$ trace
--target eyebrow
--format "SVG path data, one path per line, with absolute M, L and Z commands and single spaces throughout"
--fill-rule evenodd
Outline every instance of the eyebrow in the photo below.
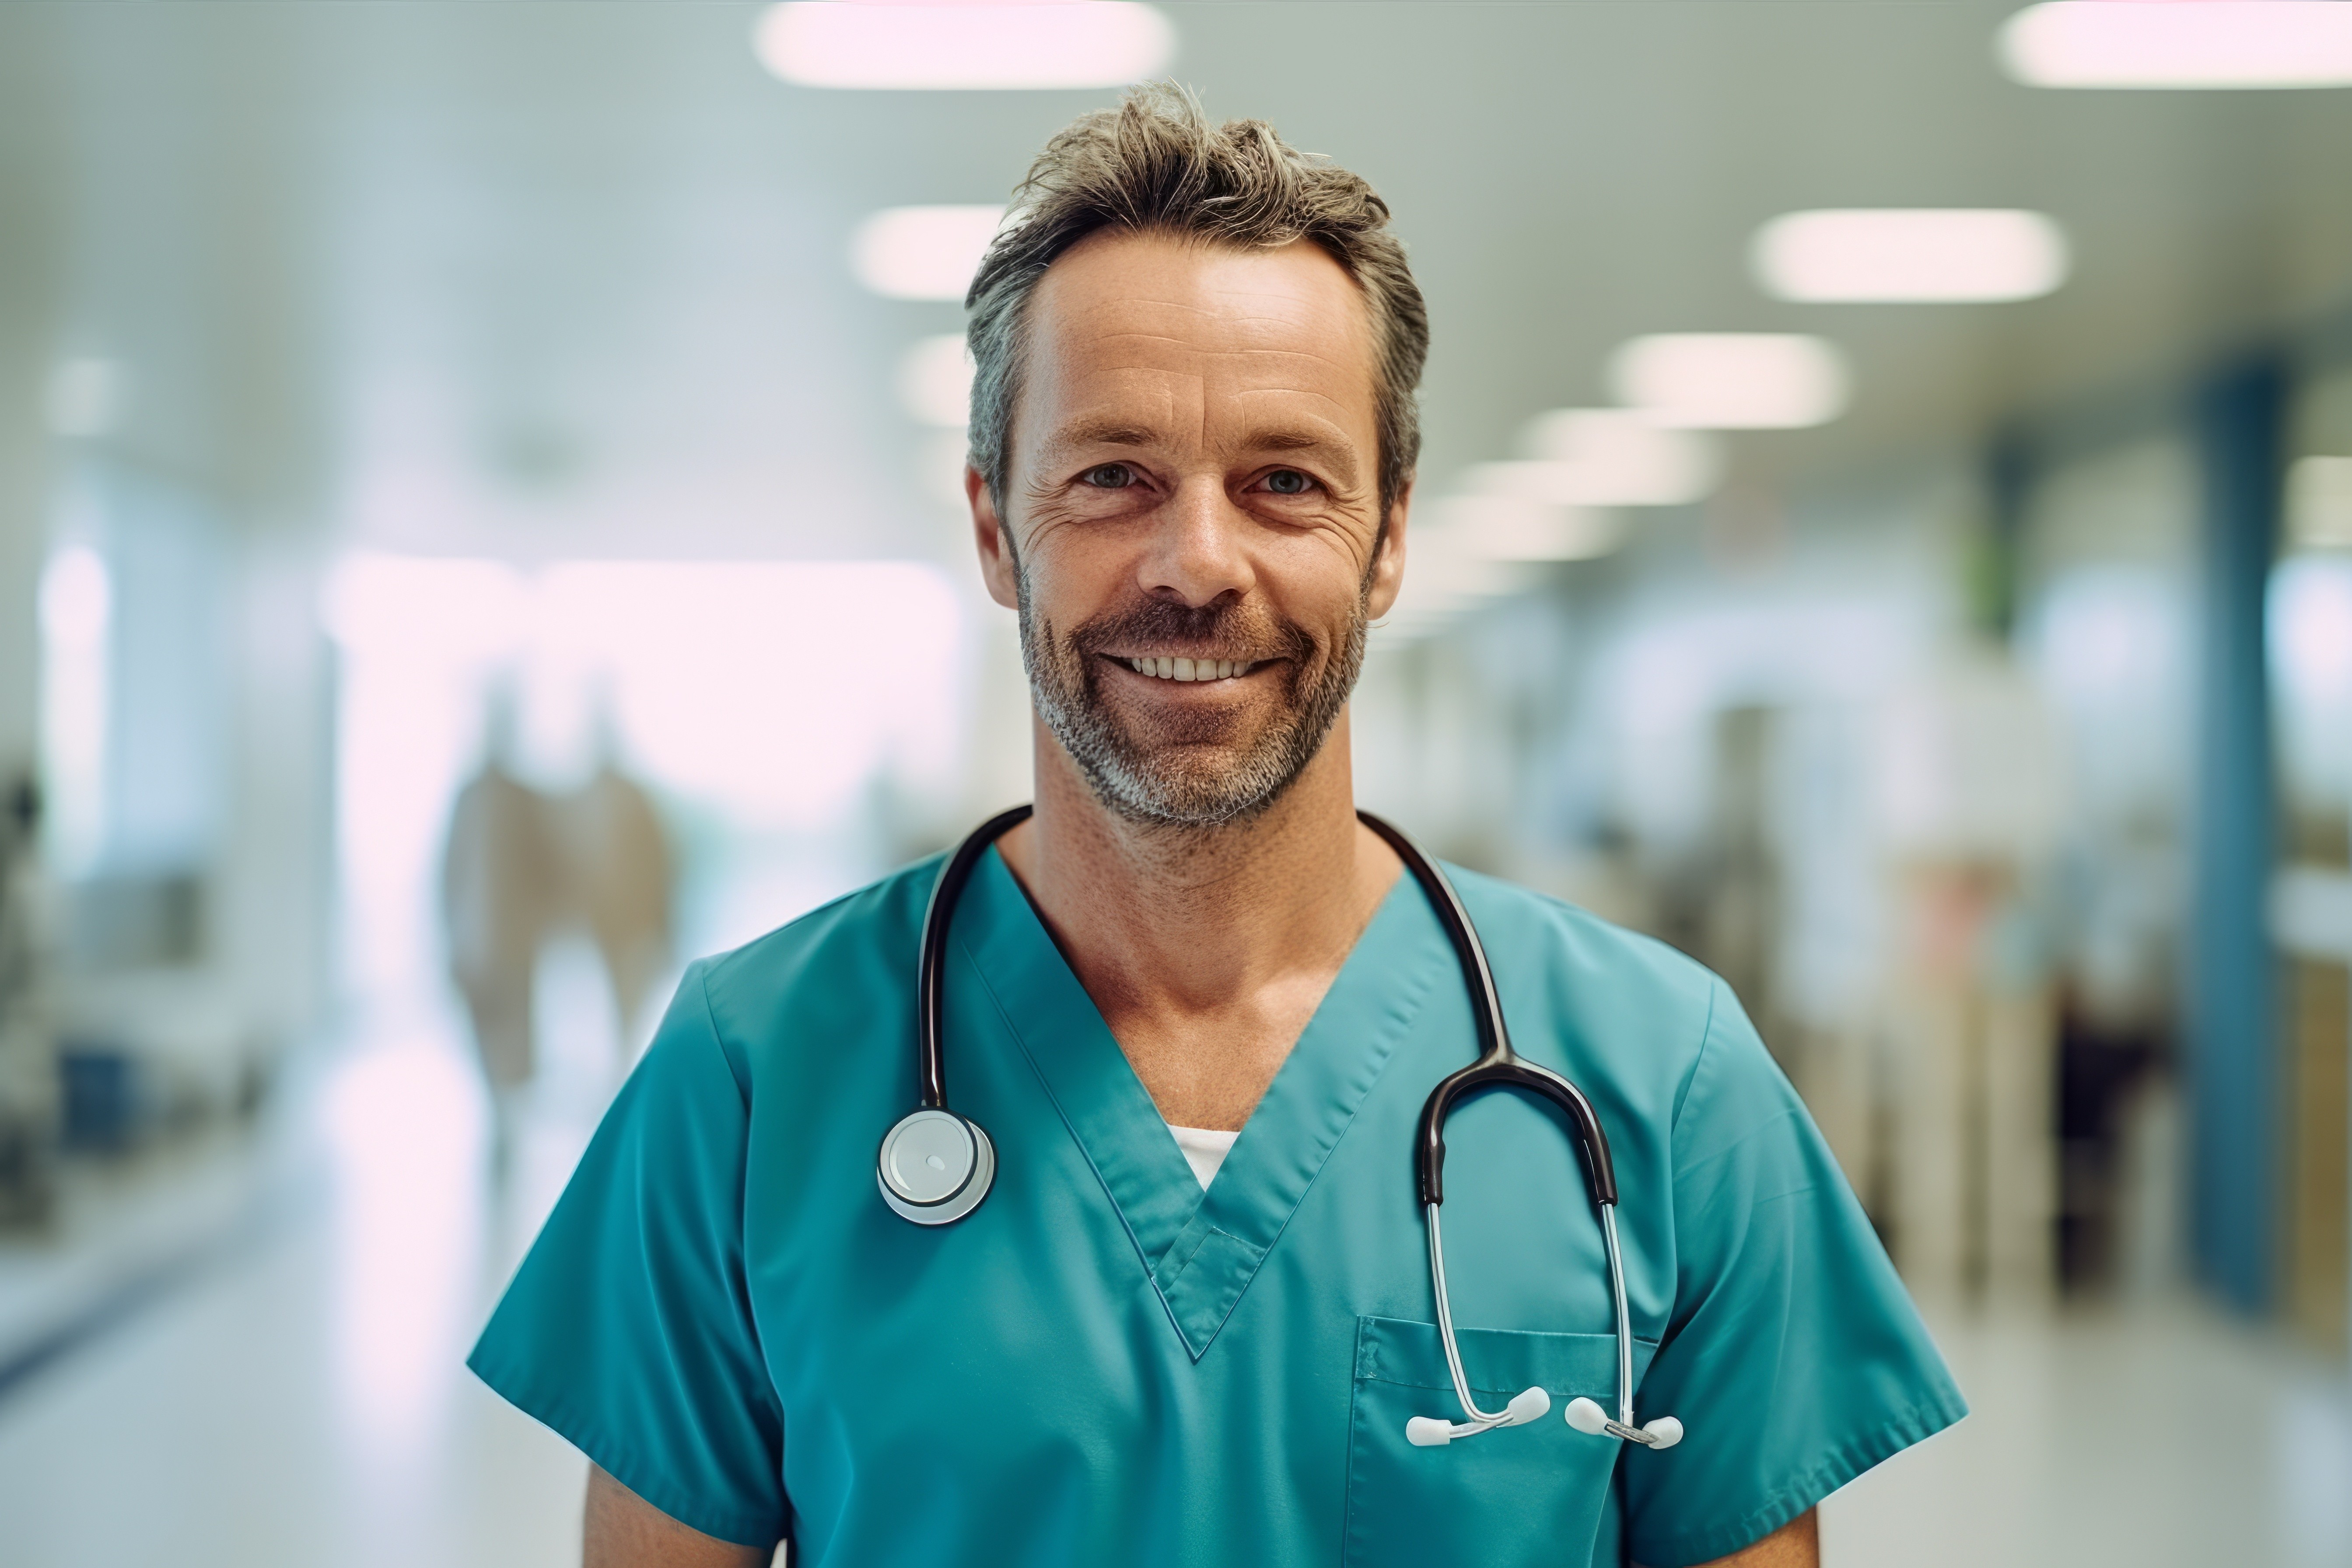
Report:
M 1118 420 L 1085 420 L 1055 432 L 1051 437 L 1052 445 L 1056 447 L 1097 445 L 1137 447 L 1150 446 L 1160 439 L 1159 433 L 1142 426 Z
M 1253 431 L 1242 444 L 1245 450 L 1277 452 L 1313 451 L 1323 455 L 1344 482 L 1353 484 L 1358 475 L 1353 448 L 1345 443 L 1330 439 L 1311 430 L 1296 427 L 1274 426 Z
M 1325 455 L 1344 482 L 1353 483 L 1358 476 L 1353 449 L 1311 429 L 1294 426 L 1269 426 L 1252 431 L 1238 444 L 1243 450 L 1265 452 L 1318 452 Z M 1163 439 L 1160 432 L 1129 420 L 1104 418 L 1082 420 L 1052 434 L 1046 450 L 1056 453 L 1086 446 L 1146 447 Z

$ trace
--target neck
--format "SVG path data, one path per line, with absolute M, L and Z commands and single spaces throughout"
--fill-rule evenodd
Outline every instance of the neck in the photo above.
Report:
M 1036 731 L 1036 816 L 999 841 L 1003 855 L 1170 1120 L 1238 1127 L 1402 868 L 1390 849 L 1355 819 L 1347 719 L 1343 713 L 1318 755 L 1270 808 L 1248 821 L 1192 830 L 1133 823 L 1104 807 L 1048 731 Z

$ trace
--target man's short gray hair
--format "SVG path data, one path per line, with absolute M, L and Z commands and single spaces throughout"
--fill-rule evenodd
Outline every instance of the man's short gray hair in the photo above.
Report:
M 1297 152 L 1260 120 L 1235 120 L 1213 128 L 1192 92 L 1165 82 L 1136 89 L 1118 108 L 1085 114 L 1052 139 L 1013 194 L 1012 219 L 989 247 L 967 296 L 968 341 L 976 367 L 971 406 L 971 459 L 1003 510 L 1013 411 L 1022 378 L 1027 301 L 1051 264 L 1087 237 L 1105 228 L 1162 233 L 1240 249 L 1275 248 L 1306 238 L 1337 260 L 1364 292 L 1373 330 L 1381 530 L 1415 469 L 1420 438 L 1415 394 L 1426 357 L 1429 331 L 1425 306 L 1398 240 L 1388 231 L 1390 208 L 1364 180 L 1320 156 Z

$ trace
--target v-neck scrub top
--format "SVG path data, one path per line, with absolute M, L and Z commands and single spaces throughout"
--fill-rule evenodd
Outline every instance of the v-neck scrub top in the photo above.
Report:
M 1507 1092 L 1474 1099 L 1449 1123 L 1444 1219 L 1454 1313 L 1468 1379 L 1489 1408 L 1539 1383 L 1556 1412 L 1543 1422 L 1426 1449 L 1406 1443 L 1410 1416 L 1460 1418 L 1437 1334 L 1411 1153 L 1419 1109 L 1437 1079 L 1476 1057 L 1475 1026 L 1454 955 L 1419 884 L 1401 876 L 1204 1194 L 1118 1046 L 999 857 L 986 856 L 955 915 L 945 982 L 950 1101 L 990 1132 L 1000 1160 L 993 1190 L 967 1219 L 933 1228 L 898 1218 L 876 1188 L 878 1141 L 913 1104 L 917 942 L 938 861 L 915 866 L 689 973 L 473 1352 L 473 1370 L 654 1507 L 705 1534 L 761 1547 L 789 1534 L 800 1564 L 942 1568 L 1004 1564 L 1696 1564 L 1764 1536 L 1864 1470 L 1960 1417 L 1966 1409 L 1838 1167 L 1724 984 L 1671 949 L 1506 883 L 1454 871 L 1489 953 L 1515 1046 L 1580 1084 L 1613 1146 L 1641 1419 L 1676 1415 L 1689 1436 L 1658 1453 L 1575 1432 L 1558 1412 L 1578 1394 L 1614 1405 L 1614 1342 L 1601 1238 L 1566 1127 L 1549 1108 Z

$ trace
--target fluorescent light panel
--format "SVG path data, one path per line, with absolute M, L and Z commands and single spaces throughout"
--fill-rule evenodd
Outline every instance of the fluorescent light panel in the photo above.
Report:
M 2352 6 L 2340 0 L 2059 0 L 2025 8 L 2009 18 L 2000 31 L 1996 51 L 2010 75 L 2024 84 L 2052 88 L 2122 89 L 2306 89 L 2352 85 Z
M 1624 536 L 1623 521 L 1613 512 L 1556 506 L 1517 496 L 1487 494 L 1450 497 L 1439 503 L 1439 525 L 1458 538 L 1473 559 L 1501 563 L 1569 561 L 1593 558 L 1615 549 Z
M 1556 506 L 1663 506 L 1685 504 L 1709 494 L 1720 475 L 1720 452 L 1713 438 L 1691 430 L 1664 427 L 1638 409 L 1559 409 L 1537 416 L 1522 433 L 1521 448 L 1528 461 L 1480 465 L 1471 472 L 1469 489 L 1485 493 L 1517 494 Z
M 1162 73 L 1174 55 L 1174 30 L 1161 12 L 1134 0 L 1074 0 L 1047 4 L 937 5 L 851 4 L 827 0 L 788 0 L 763 12 L 754 26 L 753 49 L 764 67 L 786 82 L 807 87 L 882 89 L 1091 89 L 1129 84 Z
M 1829 209 L 1786 214 L 1763 226 L 1751 243 L 1749 260 L 1759 286 L 1777 298 L 1805 302 L 1948 302 L 2021 300 L 2046 295 L 2065 280 L 2070 258 L 2063 230 L 2044 214 L 2014 209 Z
M 1825 424 L 1845 409 L 1850 379 L 1842 354 L 1827 341 L 1807 335 L 1759 333 L 1675 333 L 1638 337 L 1620 347 L 1610 364 L 1611 388 L 1619 400 L 1665 426 L 1694 429 L 1793 428 Z
M 858 280 L 873 292 L 896 299 L 961 301 L 1005 212 L 1001 205 L 919 205 L 887 209 L 863 221 L 853 237 L 851 260 Z
M 1506 595 L 1517 587 L 1525 572 L 1510 563 L 1479 554 L 1463 530 L 1444 525 L 1444 506 L 1441 504 L 1438 517 L 1416 526 L 1410 545 L 1403 582 L 1397 599 L 1382 625 L 1412 633 L 1431 628 L 1487 599 Z

